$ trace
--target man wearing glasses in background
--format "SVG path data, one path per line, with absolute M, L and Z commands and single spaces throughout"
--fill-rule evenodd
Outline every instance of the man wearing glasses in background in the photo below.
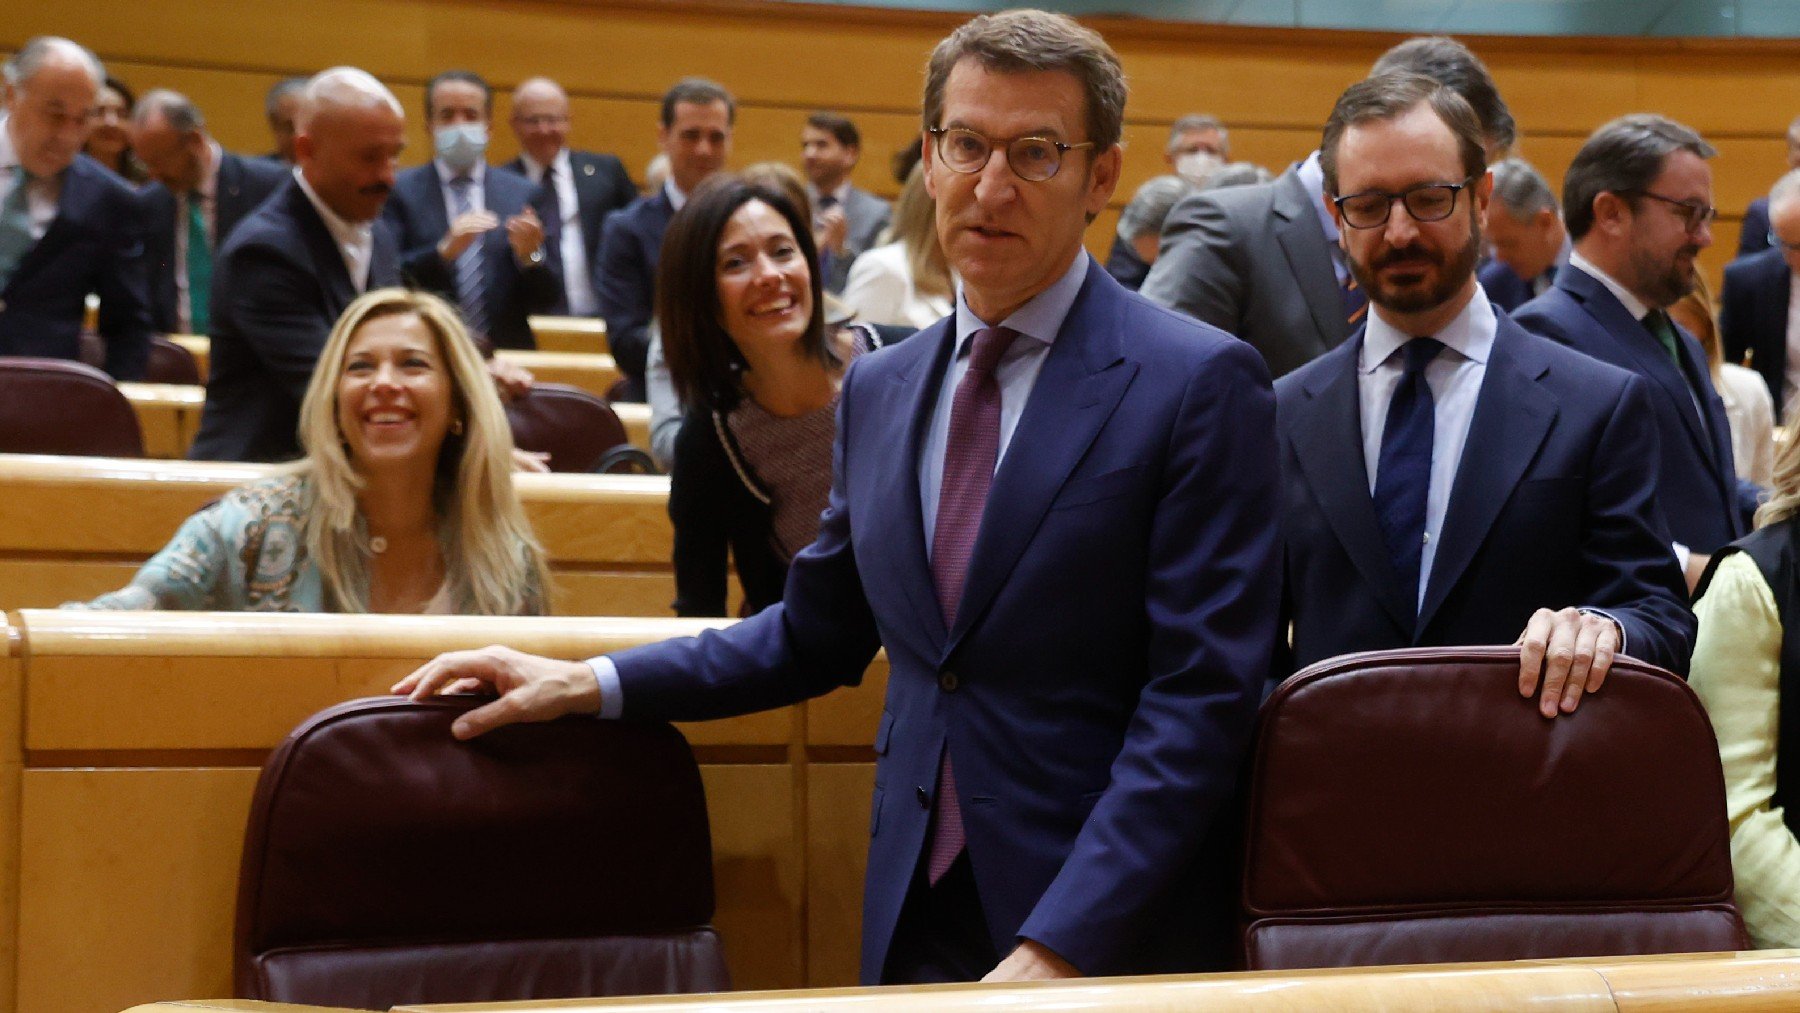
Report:
M 1659 115 L 1633 114 L 1609 122 L 1590 135 L 1564 176 L 1564 220 L 1574 244 L 1568 269 L 1560 271 L 1553 289 L 1520 307 L 1514 317 L 1524 327 L 1645 378 L 1660 444 L 1660 477 L 1655 492 L 1690 587 L 1697 581 L 1713 552 L 1746 533 L 1756 502 L 1756 488 L 1736 478 L 1728 423 L 1704 354 L 1696 339 L 1673 323 L 1665 310 L 1694 287 L 1696 256 L 1713 241 L 1709 226 L 1716 216 L 1708 160 L 1716 150 L 1693 130 Z
M 853 362 L 841 387 L 833 485 L 817 541 L 795 557 L 782 601 L 730 628 L 582 662 L 536 658 L 499 648 L 442 655 L 395 687 L 418 697 L 477 678 L 504 695 L 456 722 L 463 738 L 507 722 L 581 712 L 637 719 L 698 720 L 781 706 L 856 682 L 881 646 L 890 665 L 885 708 L 873 741 L 877 762 L 862 929 L 862 976 L 865 983 L 1019 979 L 1223 969 L 1230 961 L 1235 888 L 1229 808 L 1276 635 L 1279 560 L 1273 399 L 1265 366 L 1247 343 L 1127 292 L 1082 250 L 1083 233 L 1117 186 L 1126 88 L 1118 58 L 1098 35 L 1060 14 L 1014 11 L 973 19 L 939 44 L 929 63 L 923 106 L 925 173 L 944 250 L 961 281 L 955 314 L 902 343 Z
M 1695 626 L 1656 502 L 1656 432 L 1640 421 L 1649 409 L 1648 383 L 1528 332 L 1492 306 L 1474 274 L 1491 187 L 1475 113 L 1459 95 L 1423 76 L 1391 74 L 1369 78 L 1344 92 L 1326 125 L 1320 152 L 1327 196 L 1350 267 L 1371 301 L 1367 323 L 1344 344 L 1277 382 L 1286 547 L 1284 604 L 1292 622 L 1292 656 L 1273 673 L 1278 677 L 1339 653 L 1403 647 L 1520 643 L 1519 689 L 1547 719 L 1573 710 L 1603 683 L 1615 655 L 1625 653 L 1683 673 L 1688 666 Z

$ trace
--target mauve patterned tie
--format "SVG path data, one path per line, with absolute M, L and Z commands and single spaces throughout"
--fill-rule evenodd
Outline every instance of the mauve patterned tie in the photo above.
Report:
M 972 333 L 969 365 L 953 396 L 933 542 L 931 569 L 946 627 L 953 627 L 998 455 L 1001 393 L 993 370 L 1019 333 L 1006 328 L 985 328 Z M 941 761 L 928 863 L 929 882 L 935 886 L 965 847 L 965 836 L 947 743 Z

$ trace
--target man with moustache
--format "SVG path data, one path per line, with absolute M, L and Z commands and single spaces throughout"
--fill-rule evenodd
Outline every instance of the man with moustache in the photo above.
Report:
M 1227 813 L 1277 629 L 1274 412 L 1265 367 L 1246 344 L 1127 292 L 1082 250 L 1082 235 L 1117 186 L 1126 85 L 1117 57 L 1098 35 L 1062 15 L 1015 10 L 971 19 L 938 45 L 927 66 L 922 161 L 943 247 L 961 282 L 956 312 L 906 341 L 852 362 L 839 393 L 833 485 L 817 541 L 795 557 L 782 601 L 732 627 L 583 662 L 537 658 L 499 647 L 440 656 L 395 687 L 419 697 L 475 678 L 505 694 L 456 721 L 461 738 L 510 722 L 584 713 L 648 720 L 713 718 L 789 704 L 857 681 L 880 647 L 888 654 L 887 700 L 873 745 L 878 756 L 862 931 L 864 981 L 996 980 L 1217 969 L 1229 964 L 1235 880 Z
M 338 316 L 359 293 L 400 283 L 397 242 L 379 216 L 394 182 L 397 159 L 404 145 L 404 112 L 392 93 L 372 76 L 356 68 L 337 67 L 319 73 L 302 89 L 295 146 L 297 165 L 290 178 L 234 231 L 220 251 L 213 281 L 210 375 L 200 428 L 190 455 L 196 459 L 232 461 L 282 461 L 298 456 L 297 414 L 316 361 Z
M 1756 502 L 1755 487 L 1737 480 L 1728 423 L 1700 344 L 1671 320 L 1665 310 L 1693 288 L 1696 257 L 1712 240 L 1712 176 L 1706 161 L 1716 150 L 1691 129 L 1658 115 L 1635 114 L 1618 118 L 1595 131 L 1582 147 L 1564 176 L 1563 208 L 1574 251 L 1550 291 L 1521 306 L 1515 317 L 1521 325 L 1598 359 L 1632 371 L 1646 381 L 1660 449 L 1656 496 L 1690 585 L 1696 583 L 1712 553 L 1745 533 Z
M 1320 152 L 1327 193 L 1350 265 L 1371 299 L 1369 320 L 1349 341 L 1276 383 L 1283 474 L 1282 519 L 1286 542 L 1284 607 L 1292 620 L 1292 656 L 1274 670 L 1278 678 L 1318 660 L 1355 651 L 1428 645 L 1521 644 L 1519 691 L 1538 698 L 1544 718 L 1575 710 L 1584 692 L 1598 691 L 1616 654 L 1626 653 L 1684 673 L 1696 629 L 1655 501 L 1655 431 L 1640 424 L 1648 405 L 1642 380 L 1529 333 L 1492 306 L 1474 275 L 1491 187 L 1476 118 L 1457 94 L 1419 75 L 1379 75 L 1354 85 L 1341 96 L 1327 123 Z

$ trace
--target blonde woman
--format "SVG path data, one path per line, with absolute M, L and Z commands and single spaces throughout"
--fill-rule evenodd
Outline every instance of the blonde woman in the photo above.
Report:
M 921 167 L 914 166 L 894 210 L 891 243 L 864 251 L 852 264 L 841 300 L 855 311 L 858 320 L 876 324 L 922 328 L 950 314 L 954 289 L 950 271 L 938 239 L 935 221 L 935 203 L 925 189 Z
M 1698 632 L 1689 681 L 1709 712 L 1722 755 L 1737 902 L 1753 945 L 1760 948 L 1800 947 L 1800 612 L 1800 439 L 1796 438 L 1797 423 L 1789 423 L 1788 437 L 1775 462 L 1772 498 L 1757 511 L 1757 531 L 1720 551 L 1702 582 L 1697 603 Z
M 390 288 L 367 293 L 349 306 L 330 334 L 301 406 L 299 438 L 307 456 L 268 478 L 239 488 L 190 517 L 167 547 L 146 563 L 128 586 L 87 603 L 89 608 L 538 615 L 546 612 L 546 568 L 512 487 L 510 431 L 492 382 L 467 332 L 450 306 L 433 295 Z

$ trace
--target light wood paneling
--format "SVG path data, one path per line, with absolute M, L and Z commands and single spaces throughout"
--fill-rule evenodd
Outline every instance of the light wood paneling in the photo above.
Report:
M 205 399 L 205 387 L 193 385 L 160 384 L 133 382 L 124 382 L 117 385 L 131 404 L 139 423 L 146 456 L 163 459 L 184 459 L 196 433 Z
M 714 923 L 725 945 L 734 990 L 792 988 L 808 985 L 805 961 L 806 926 L 802 919 L 802 896 L 806 891 L 804 837 L 795 832 L 800 825 L 795 795 L 798 771 L 785 765 L 704 765 L 702 771 L 711 826 L 717 907 Z
M 538 315 L 530 317 L 528 322 L 539 351 L 566 352 L 610 353 L 604 321 L 598 318 L 568 317 Z
M 854 986 L 859 979 L 862 898 L 869 840 L 868 827 L 875 773 L 874 763 L 816 763 L 808 765 L 807 864 L 808 981 L 815 987 Z
M 566 384 L 586 391 L 604 399 L 621 374 L 611 354 L 576 352 L 498 350 L 495 357 L 512 362 L 530 371 L 537 382 Z
M 20 644 L 15 630 L 0 617 L 0 940 L 18 940 L 21 803 L 24 721 L 22 660 L 16 655 Z M 0 1011 L 15 1011 L 17 948 L 0 941 Z

